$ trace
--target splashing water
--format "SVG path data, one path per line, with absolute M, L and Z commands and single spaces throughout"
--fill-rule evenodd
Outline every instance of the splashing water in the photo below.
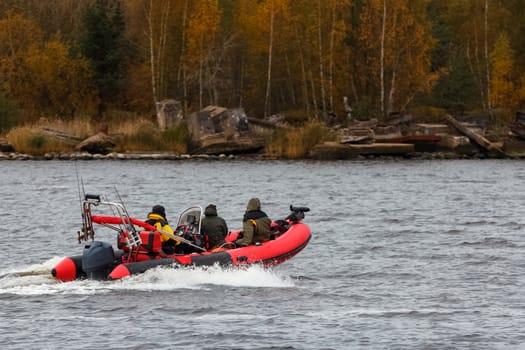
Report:
M 134 276 L 128 279 L 123 280 L 119 287 L 135 289 L 145 288 L 155 290 L 167 290 L 183 288 L 192 289 L 200 289 L 212 285 L 218 285 L 236 287 L 271 287 L 276 288 L 289 287 L 293 287 L 293 281 L 288 277 L 280 275 L 272 270 L 266 269 L 259 266 L 252 266 L 244 269 L 234 268 L 224 268 L 217 266 L 209 267 L 181 268 L 174 269 L 164 268 L 150 270 L 141 275 Z
M 117 281 L 101 281 L 83 280 L 64 283 L 57 281 L 51 276 L 50 271 L 62 258 L 55 257 L 43 263 L 28 266 L 18 270 L 0 271 L 0 294 L 36 295 L 43 294 L 93 294 L 106 293 L 112 290 L 161 291 L 166 291 L 178 289 L 206 289 L 213 285 L 236 287 L 258 287 L 285 288 L 295 286 L 291 277 L 281 275 L 272 270 L 257 266 L 252 266 L 244 268 L 223 268 L 218 266 L 181 268 L 158 268 L 149 270 L 142 274 L 133 276 Z

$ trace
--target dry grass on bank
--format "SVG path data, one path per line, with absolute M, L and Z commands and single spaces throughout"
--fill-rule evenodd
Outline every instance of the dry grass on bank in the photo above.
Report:
M 86 119 L 78 119 L 71 121 L 41 119 L 36 123 L 11 129 L 5 136 L 8 142 L 14 147 L 17 152 L 40 156 L 49 153 L 64 153 L 73 152 L 79 142 L 97 133 L 100 129 L 102 124 L 95 124 Z M 166 130 L 159 130 L 153 121 L 144 118 L 138 119 L 130 119 L 121 118 L 121 121 L 104 123 L 110 135 L 114 137 L 116 145 L 115 152 L 172 152 L 180 154 L 188 153 L 190 142 L 190 136 L 185 123 L 181 123 L 174 128 Z M 269 155 L 280 158 L 299 159 L 306 157 L 311 149 L 318 143 L 335 140 L 335 133 L 318 120 L 309 120 L 303 126 L 286 130 L 280 130 L 267 137 L 266 151 Z M 75 139 L 56 137 L 45 131 L 51 129 L 75 137 Z
M 14 147 L 17 152 L 35 155 L 43 155 L 47 153 L 62 152 L 70 151 L 73 147 L 70 143 L 47 135 L 38 130 L 36 130 L 29 126 L 21 126 L 10 130 L 6 136 L 6 138 L 10 144 Z
M 182 154 L 188 152 L 189 136 L 186 125 L 182 123 L 172 129 L 160 131 L 152 121 L 145 119 L 132 119 L 103 123 L 93 123 L 87 119 L 78 118 L 72 121 L 42 119 L 35 123 L 30 125 L 21 126 L 11 129 L 5 136 L 8 142 L 14 147 L 17 152 L 35 155 L 43 155 L 47 153 L 65 153 L 74 151 L 76 145 L 79 141 L 87 138 L 97 133 L 103 125 L 107 126 L 109 135 L 114 136 L 117 145 L 115 151 L 119 152 L 134 151 L 168 151 Z M 73 136 L 77 140 L 56 137 L 45 131 L 50 129 Z
M 153 123 L 143 121 L 133 127 L 127 126 L 131 129 L 122 132 L 118 144 L 116 151 L 120 152 L 133 151 L 165 151 L 174 152 L 180 154 L 184 154 L 188 152 L 190 136 L 185 123 L 179 123 L 176 127 L 169 129 L 160 131 Z
M 291 159 L 297 159 L 306 157 L 311 149 L 317 144 L 326 141 L 332 141 L 336 139 L 334 132 L 325 126 L 322 122 L 311 119 L 304 126 L 284 131 L 285 130 L 278 131 L 266 147 L 266 151 L 270 156 L 281 157 Z

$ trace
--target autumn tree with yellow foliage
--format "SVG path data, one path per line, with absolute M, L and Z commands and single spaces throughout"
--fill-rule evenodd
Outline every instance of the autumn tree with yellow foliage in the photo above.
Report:
M 96 90 L 91 83 L 91 72 L 88 64 L 85 59 L 70 54 L 69 49 L 65 44 L 55 40 L 45 41 L 42 31 L 33 21 L 24 18 L 20 15 L 9 12 L 4 20 L 0 20 L 0 63 L 3 72 L 1 90 L 4 95 L 16 101 L 26 109 L 33 118 L 45 115 L 60 115 L 65 118 L 73 118 L 78 111 L 93 112 L 97 101 Z
M 517 101 L 516 87 L 513 81 L 514 61 L 513 53 L 507 36 L 503 32 L 500 36 L 495 44 L 490 56 L 490 61 L 492 69 L 491 79 L 490 83 L 491 87 L 491 106 L 498 108 L 500 107 L 516 105 Z
M 360 18 L 359 43 L 359 53 L 364 59 L 359 67 L 358 77 L 359 89 L 362 95 L 366 96 L 373 101 L 371 105 L 376 107 L 382 118 L 393 112 L 405 111 L 417 94 L 429 92 L 439 76 L 430 69 L 430 54 L 435 42 L 430 35 L 429 23 L 425 15 L 425 6 L 428 1 L 410 2 L 402 0 L 371 0 L 364 8 Z
M 186 78 L 196 83 L 198 100 L 198 109 L 203 108 L 205 103 L 210 104 L 217 104 L 219 93 L 217 83 L 217 75 L 220 70 L 221 60 L 222 54 L 219 39 L 219 26 L 221 18 L 221 12 L 219 8 L 218 0 L 202 0 L 194 3 L 190 6 L 189 20 L 186 31 L 188 39 L 187 42 L 187 73 Z M 207 95 L 205 99 L 205 92 Z
M 337 116 L 337 123 L 346 123 L 345 97 L 358 118 L 386 118 L 392 112 L 410 112 L 420 105 L 441 108 L 452 113 L 481 110 L 489 113 L 494 108 L 513 110 L 525 107 L 525 64 L 517 58 L 525 55 L 523 9 L 519 2 L 502 0 L 292 0 L 58 0 L 53 2 L 32 0 L 12 0 L 0 4 L 0 92 L 3 98 L 24 107 L 26 116 L 44 115 L 71 118 L 84 114 L 91 115 L 100 101 L 99 86 L 106 86 L 105 101 L 113 109 L 148 115 L 154 114 L 157 102 L 167 98 L 181 100 L 186 115 L 210 104 L 244 108 L 250 116 L 261 117 L 279 113 L 298 116 L 297 121 L 312 118 L 328 121 L 328 116 Z M 95 65 L 96 55 L 82 50 L 82 32 L 103 33 L 102 22 L 82 20 L 90 9 L 97 8 L 115 9 L 121 32 L 116 30 L 118 50 Z M 104 62 L 110 62 L 118 69 L 109 69 L 118 85 L 105 85 Z M 53 17 L 69 13 L 74 17 L 56 21 Z

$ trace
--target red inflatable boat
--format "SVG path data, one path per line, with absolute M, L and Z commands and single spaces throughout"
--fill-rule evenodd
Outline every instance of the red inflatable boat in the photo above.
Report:
M 140 220 L 130 217 L 125 207 L 119 203 L 104 201 L 100 196 L 87 194 L 82 202 L 83 220 L 82 229 L 78 234 L 79 243 L 86 241 L 82 254 L 64 258 L 52 269 L 51 274 L 57 279 L 64 282 L 80 279 L 113 280 L 144 272 L 150 269 L 161 266 L 176 268 L 184 266 L 209 266 L 213 265 L 230 266 L 243 266 L 253 264 L 268 266 L 277 265 L 293 257 L 306 247 L 311 237 L 310 228 L 301 222 L 309 208 L 290 206 L 291 213 L 283 220 L 277 220 L 272 223 L 272 240 L 245 247 L 235 248 L 233 243 L 241 230 L 230 232 L 226 238 L 225 247 L 208 251 L 199 243 L 204 241 L 200 231 L 200 226 L 203 210 L 198 206 L 188 208 L 180 215 L 175 233 L 170 236 L 184 246 L 187 253 L 182 253 L 167 255 L 161 252 L 161 234 L 170 235 Z M 117 250 L 108 242 L 95 240 L 95 226 L 117 232 Z M 94 207 L 107 208 L 118 215 L 105 216 L 93 214 Z

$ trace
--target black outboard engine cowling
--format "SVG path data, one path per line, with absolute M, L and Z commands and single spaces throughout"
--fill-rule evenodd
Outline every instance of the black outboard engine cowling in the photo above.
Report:
M 90 244 L 86 245 L 83 252 L 82 261 L 82 269 L 87 275 L 87 279 L 100 280 L 106 280 L 109 274 L 115 266 L 115 253 L 111 244 L 105 242 L 95 241 Z
M 296 207 L 292 205 L 290 205 L 290 210 L 293 212 L 285 219 L 290 221 L 296 223 L 305 218 L 304 212 L 308 212 L 311 210 L 307 207 Z

